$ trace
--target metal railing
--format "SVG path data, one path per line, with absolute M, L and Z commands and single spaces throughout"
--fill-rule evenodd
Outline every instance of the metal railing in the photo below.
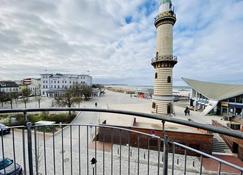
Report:
M 167 55 L 169 56 L 156 56 L 156 57 L 151 59 L 151 63 L 154 63 L 158 61 L 177 61 L 177 56 L 171 56 Z
M 13 159 L 15 171 L 17 168 L 17 164 L 21 165 L 24 174 L 82 174 L 87 174 L 104 175 L 109 174 L 113 175 L 120 174 L 165 174 L 185 174 L 190 173 L 203 174 L 208 173 L 203 168 L 203 160 L 208 157 L 218 163 L 218 169 L 217 174 L 223 174 L 223 167 L 227 166 L 233 168 L 235 174 L 243 174 L 243 168 L 185 145 L 169 140 L 165 133 L 163 139 L 155 135 L 148 134 L 124 128 L 101 125 L 54 124 L 56 125 L 34 126 L 28 121 L 25 126 L 10 127 L 11 131 L 11 135 L 4 135 L 2 129 L 0 145 L 1 154 L 3 159 L 7 157 Z M 0 110 L 0 113 L 16 113 L 23 112 L 27 122 L 28 120 L 27 113 L 31 112 L 50 111 L 77 111 L 100 112 L 107 112 L 117 114 L 122 114 L 136 116 L 144 117 L 162 121 L 163 131 L 165 122 L 171 122 L 208 130 L 214 132 L 238 138 L 243 139 L 242 133 L 221 128 L 217 128 L 207 125 L 177 119 L 168 117 L 163 117 L 155 115 L 126 111 L 98 109 L 76 108 L 50 108 L 46 109 L 27 109 L 5 110 Z M 176 146 L 184 150 L 184 155 L 175 154 Z M 193 152 L 199 155 L 199 159 L 187 153 Z M 3 168 L 3 174 L 7 174 L 7 169 Z

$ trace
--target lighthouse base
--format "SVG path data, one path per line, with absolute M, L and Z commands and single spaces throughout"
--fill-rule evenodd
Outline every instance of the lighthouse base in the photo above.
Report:
M 153 96 L 152 103 L 152 113 L 154 113 L 164 115 L 169 115 L 174 113 L 173 104 L 174 100 L 173 96 Z

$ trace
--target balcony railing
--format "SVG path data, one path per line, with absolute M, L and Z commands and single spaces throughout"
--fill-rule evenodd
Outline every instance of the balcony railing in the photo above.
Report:
M 156 57 L 151 59 L 151 64 L 152 64 L 159 61 L 176 61 L 177 63 L 177 56 L 156 56 Z
M 177 142 L 173 141 L 168 138 L 164 129 L 165 122 L 170 122 L 203 129 L 241 139 L 243 139 L 243 135 L 241 132 L 229 130 L 225 128 L 216 128 L 211 126 L 164 116 L 165 117 L 149 114 L 125 111 L 100 109 L 72 108 L 50 108 L 46 109 L 27 109 L 5 110 L 0 110 L 0 113 L 24 113 L 25 120 L 28 121 L 28 113 L 32 112 L 55 111 L 73 111 L 102 112 L 118 114 L 124 114 L 124 118 L 129 115 L 148 118 L 158 120 L 162 122 L 161 126 L 164 132 L 163 138 L 152 134 L 148 134 L 129 129 L 105 125 L 100 125 L 90 124 L 86 125 L 76 124 L 60 124 L 36 126 L 28 122 L 23 126 L 10 127 L 11 135 L 4 135 L 3 129 L 1 133 L 0 150 L 2 159 L 9 158 L 13 160 L 15 170 L 17 170 L 17 164 L 21 166 L 24 174 L 63 174 L 72 174 L 76 175 L 85 174 L 101 175 L 150 174 L 161 174 L 165 175 L 170 174 L 203 174 L 207 173 L 202 166 L 205 159 L 212 159 L 218 166 L 217 174 L 223 174 L 225 167 L 230 167 L 235 174 L 243 174 L 243 168 L 234 164 L 205 153 Z M 3 168 L 0 172 L 3 174 L 7 174 L 9 168 Z M 175 150 L 179 148 L 185 154 L 176 154 Z M 192 152 L 198 156 L 191 156 Z

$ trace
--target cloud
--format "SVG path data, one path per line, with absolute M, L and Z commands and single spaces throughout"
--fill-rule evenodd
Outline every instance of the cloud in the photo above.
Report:
M 153 76 L 153 68 L 150 64 L 150 60 L 154 56 L 156 32 L 153 22 L 159 8 L 159 0 L 105 0 L 101 1 L 95 0 L 34 0 L 2 0 L 0 8 L 0 79 L 21 79 L 25 77 L 37 76 L 47 70 L 51 72 L 74 73 L 91 73 L 97 81 L 116 82 L 134 84 L 152 84 Z M 174 54 L 178 55 L 179 61 L 174 70 L 174 76 L 175 84 L 182 84 L 180 76 L 206 80 L 243 83 L 242 76 L 241 50 L 243 34 L 243 15 L 240 11 L 243 7 L 242 1 L 230 0 L 215 1 L 211 0 L 199 1 L 191 0 L 174 1 L 177 17 L 177 22 L 174 28 Z
M 179 56 L 179 62 L 175 69 L 175 77 L 179 82 L 179 77 L 183 76 L 202 80 L 219 82 L 230 83 L 239 83 L 243 84 L 242 78 L 243 70 L 241 69 L 242 63 L 241 49 L 243 42 L 240 38 L 243 38 L 243 15 L 241 11 L 243 7 L 243 1 L 226 0 L 222 1 L 211 1 L 213 0 L 199 1 L 190 3 L 187 1 L 182 0 L 178 6 L 178 11 L 177 16 L 180 16 L 175 27 L 175 39 L 174 43 L 175 47 L 175 54 Z M 185 16 L 189 18 L 184 18 Z M 186 15 L 182 15 L 186 13 Z

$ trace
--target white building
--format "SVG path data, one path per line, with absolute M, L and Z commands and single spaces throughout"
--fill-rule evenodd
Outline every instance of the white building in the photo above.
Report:
M 0 92 L 10 93 L 13 92 L 18 92 L 19 88 L 19 86 L 13 81 L 0 81 Z
M 41 94 L 41 81 L 40 79 L 32 78 L 27 78 L 23 80 L 22 81 L 22 85 L 27 87 L 31 92 L 32 95 L 37 96 Z
M 86 85 L 91 86 L 92 84 L 92 77 L 88 75 L 84 75 L 66 74 L 62 74 L 56 73 L 58 74 L 41 74 L 41 96 L 45 96 L 52 97 L 57 96 L 62 93 L 63 93 L 63 91 L 73 86 L 74 85 Z

